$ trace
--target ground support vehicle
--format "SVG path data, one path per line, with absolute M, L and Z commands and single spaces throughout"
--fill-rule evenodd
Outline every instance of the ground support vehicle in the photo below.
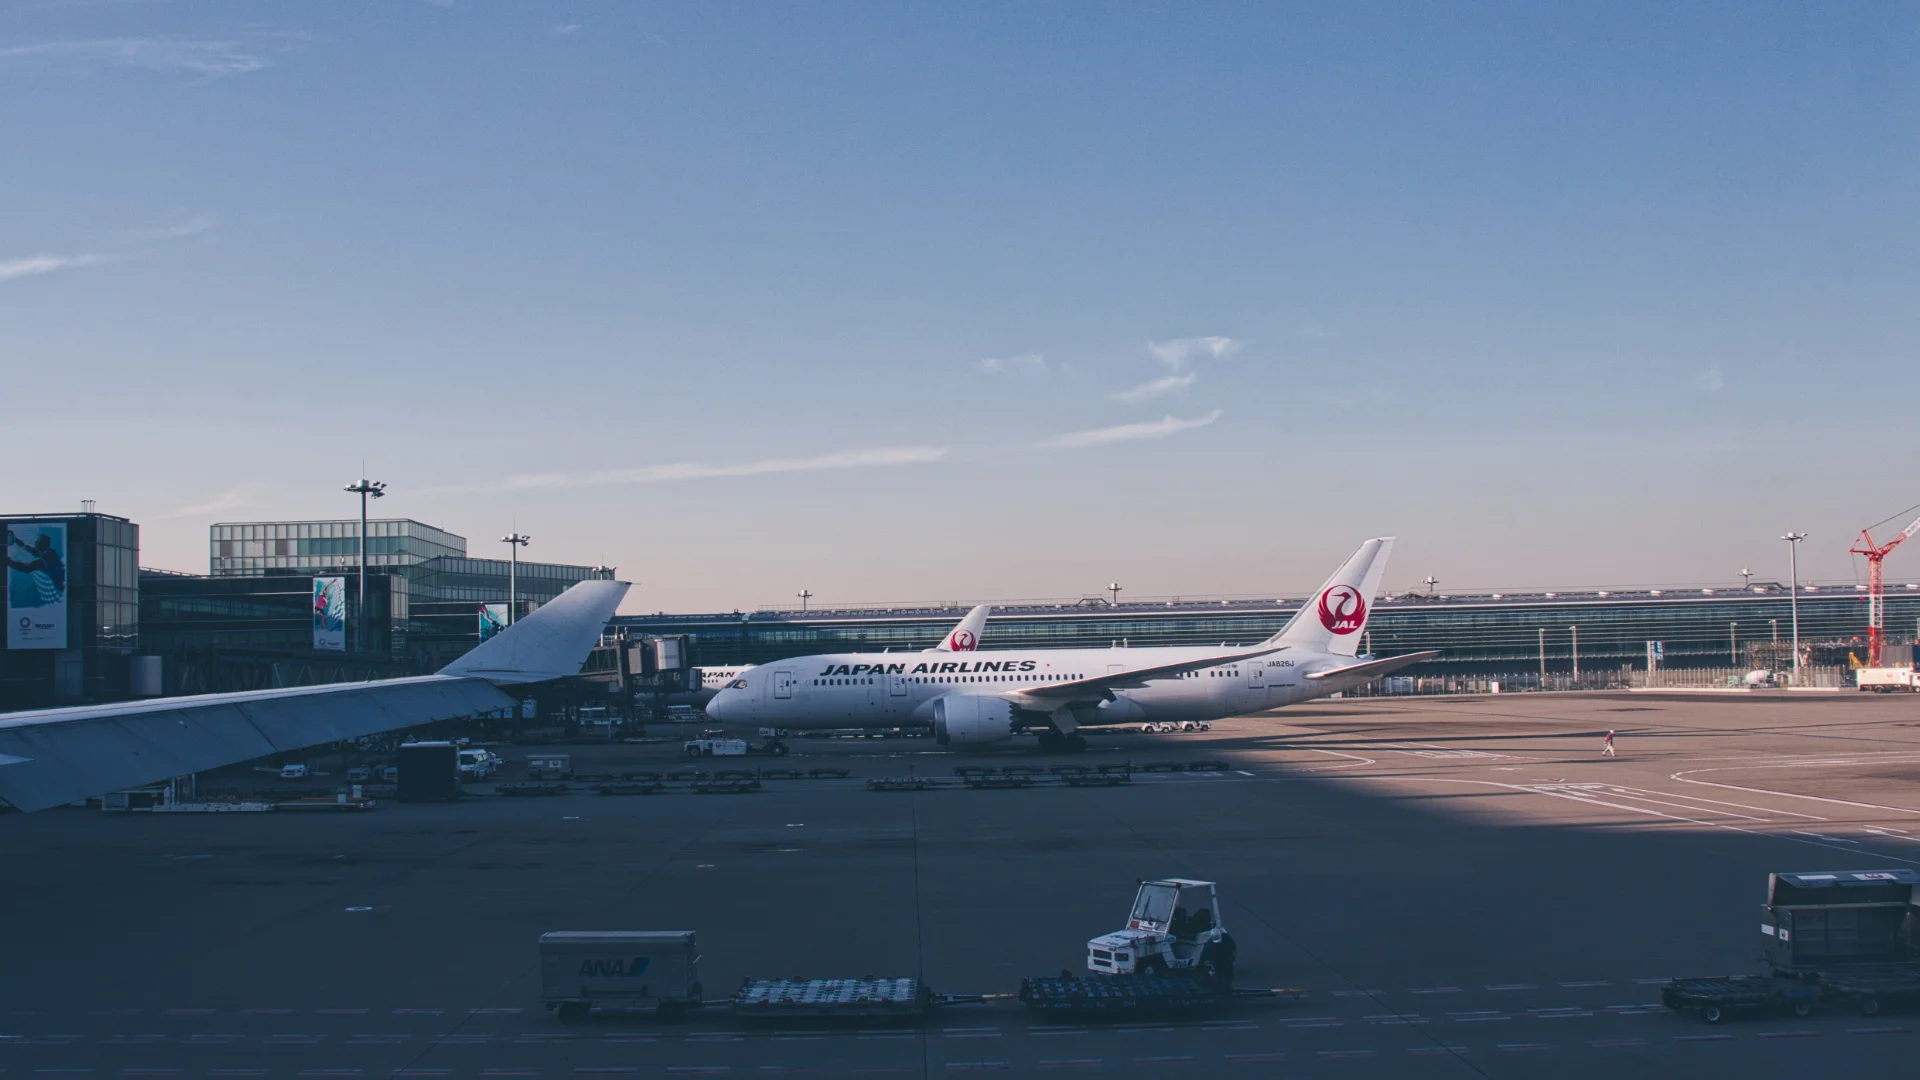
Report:
M 595 1008 L 652 1009 L 664 1019 L 673 1019 L 701 1006 L 703 999 L 698 973 L 699 955 L 694 931 L 557 931 L 543 934 L 539 940 L 543 1003 L 565 1023 L 579 1023 Z
M 1907 964 L 1842 970 L 1823 973 L 1819 979 L 1819 988 L 1823 996 L 1853 1008 L 1865 1016 L 1875 1016 L 1890 1008 L 1910 1009 L 1920 1004 L 1920 965 Z
M 1187 972 L 1225 987 L 1231 987 L 1237 946 L 1222 925 L 1215 883 L 1190 879 L 1141 881 L 1126 928 L 1089 940 L 1087 968 L 1097 975 L 1155 975 L 1171 972 Z
M 1821 987 L 1808 981 L 1760 975 L 1672 979 L 1662 988 L 1661 1000 L 1666 1007 L 1678 1013 L 1696 1015 L 1706 1023 L 1717 1024 L 1737 1014 L 1787 1013 L 1801 1018 L 1812 1014 L 1821 995 Z
M 1896 869 L 1890 870 L 1777 873 L 1770 875 L 1768 901 L 1762 910 L 1761 928 L 1765 957 L 1776 974 L 1815 977 L 1851 969 L 1883 968 L 1892 965 L 1920 965 L 1920 880 L 1920 870 Z
M 750 744 L 745 739 L 703 736 L 699 738 L 686 740 L 682 746 L 688 757 L 715 756 L 741 756 L 750 755 L 784 756 L 789 752 L 787 746 L 777 739 L 758 744 Z
M 808 979 L 755 980 L 748 977 L 730 1000 L 733 1014 L 742 1020 L 807 1019 L 891 1019 L 923 1017 L 942 1001 L 916 978 Z
M 1203 732 L 1210 730 L 1210 721 L 1182 721 L 1148 722 L 1142 726 L 1141 731 L 1147 733 Z
M 1887 667 L 1873 668 L 1869 667 L 1856 670 L 1856 686 L 1858 690 L 1886 693 L 1920 691 L 1920 674 L 1910 667 Z

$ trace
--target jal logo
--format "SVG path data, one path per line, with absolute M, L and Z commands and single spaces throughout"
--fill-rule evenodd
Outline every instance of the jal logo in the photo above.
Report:
M 1365 602 L 1355 588 L 1345 585 L 1335 585 L 1321 594 L 1318 604 L 1318 615 L 1325 628 L 1337 635 L 1351 634 L 1359 630 L 1365 621 L 1367 610 Z
M 582 977 L 640 977 L 649 965 L 649 957 L 635 957 L 630 959 L 588 959 L 583 961 L 578 974 Z
M 951 650 L 956 651 L 975 651 L 977 640 L 975 634 L 968 630 L 958 630 L 952 635 Z

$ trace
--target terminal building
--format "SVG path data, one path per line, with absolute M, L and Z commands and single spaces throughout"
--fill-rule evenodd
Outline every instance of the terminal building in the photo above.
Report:
M 1382 596 L 1377 602 L 1360 650 L 1381 656 L 1439 649 L 1440 657 L 1402 672 L 1405 678 L 1503 677 L 1514 685 L 1567 685 L 1577 666 L 1584 684 L 1601 684 L 1625 670 L 1646 670 L 1651 655 L 1662 670 L 1792 668 L 1793 601 L 1785 584 L 1758 584 L 1726 590 L 1691 588 L 1511 594 Z M 1278 631 L 1300 606 L 1301 600 L 1181 600 L 1112 604 L 1102 598 L 1071 603 L 1017 603 L 995 607 L 980 641 L 982 649 L 1172 645 L 1235 646 L 1255 644 Z M 939 643 L 967 607 L 965 606 L 629 616 L 616 620 L 636 634 L 690 635 L 699 664 L 767 663 L 797 655 L 850 650 L 920 650 Z M 1808 583 L 1800 588 L 1798 606 L 1803 665 L 1831 668 L 1866 662 L 1867 606 L 1864 588 Z M 1886 623 L 1889 641 L 1909 643 L 1920 630 L 1920 586 L 1888 587 Z
M 359 608 L 359 520 L 225 523 L 210 526 L 206 575 L 139 567 L 140 528 L 125 518 L 94 512 L 89 504 L 81 513 L 0 515 L 7 529 L 8 627 L 0 653 L 0 711 L 117 700 L 163 694 L 214 692 L 417 674 L 434 670 L 468 650 L 508 618 L 510 560 L 470 557 L 464 537 L 407 518 L 368 521 L 365 621 Z M 512 592 L 523 616 L 582 579 L 612 575 L 612 569 L 521 560 L 514 569 Z M 316 581 L 328 582 L 339 603 L 339 632 L 331 637 L 316 632 Z

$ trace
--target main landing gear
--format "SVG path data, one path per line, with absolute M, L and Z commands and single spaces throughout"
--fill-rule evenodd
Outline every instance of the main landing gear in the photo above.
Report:
M 1040 749 L 1047 752 L 1078 752 L 1086 750 L 1088 746 L 1086 739 L 1077 732 L 1063 735 L 1052 728 L 1047 728 L 1040 731 L 1038 738 Z

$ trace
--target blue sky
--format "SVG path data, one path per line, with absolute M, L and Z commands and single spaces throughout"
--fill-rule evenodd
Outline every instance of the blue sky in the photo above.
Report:
M 381 508 L 466 534 L 479 552 L 512 527 L 536 537 L 528 557 L 615 564 L 640 583 L 630 608 L 680 610 L 780 603 L 805 586 L 826 602 L 1076 596 L 1118 579 L 1136 596 L 1310 590 L 1362 537 L 1398 533 L 1394 587 L 1434 574 L 1445 587 L 1709 582 L 1785 574 L 1780 532 L 1804 528 L 1811 576 L 1853 581 L 1852 534 L 1919 499 L 1912 421 L 1920 304 L 1920 8 L 1899 4 L 835 4 L 54 2 L 0 4 L 0 349 L 11 438 L 6 509 L 63 509 L 86 497 L 142 523 L 147 564 L 201 570 L 209 522 L 346 515 L 361 461 L 394 492 Z

